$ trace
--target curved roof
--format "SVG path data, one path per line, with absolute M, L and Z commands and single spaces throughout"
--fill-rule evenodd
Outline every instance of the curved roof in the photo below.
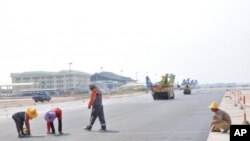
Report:
M 96 73 L 91 76 L 90 79 L 92 81 L 104 80 L 108 80 L 123 81 L 134 81 L 134 80 L 128 77 L 126 77 L 119 75 L 116 74 L 111 72 L 99 72 L 101 73 Z

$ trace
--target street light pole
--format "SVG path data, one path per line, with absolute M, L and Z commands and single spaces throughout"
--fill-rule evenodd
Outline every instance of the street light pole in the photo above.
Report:
M 71 68 L 72 62 L 70 62 L 69 65 L 69 91 L 71 94 L 71 84 L 72 86 L 71 81 Z
M 121 84 L 122 82 L 122 74 L 123 70 L 121 70 Z
M 136 73 L 136 83 L 137 81 L 137 71 Z
M 97 71 L 95 74 L 95 80 L 97 83 Z
M 157 84 L 157 73 L 155 73 L 155 81 Z
M 72 61 L 71 63 L 70 61 L 69 66 L 69 70 L 71 70 Z

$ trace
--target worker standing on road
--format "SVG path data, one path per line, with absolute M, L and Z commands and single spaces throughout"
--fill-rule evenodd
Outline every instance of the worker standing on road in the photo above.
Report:
M 90 122 L 90 124 L 85 128 L 83 129 L 90 131 L 92 128 L 97 117 L 99 118 L 101 124 L 101 128 L 100 131 L 106 131 L 106 126 L 104 114 L 102 100 L 102 94 L 98 88 L 94 85 L 89 85 L 90 90 L 92 91 L 89 102 L 88 107 L 90 110 L 92 106 L 92 108 Z
M 229 114 L 226 112 L 218 108 L 218 104 L 216 102 L 212 102 L 210 106 L 209 106 L 211 110 L 213 113 L 213 117 L 212 121 L 213 120 L 211 124 L 211 132 L 221 132 L 221 131 L 225 133 L 230 129 L 230 126 L 232 122 L 231 123 L 231 118 Z
M 37 110 L 34 108 L 26 108 L 28 109 L 24 112 L 18 112 L 12 115 L 13 120 L 15 121 L 16 127 L 18 133 L 18 137 L 21 138 L 26 136 L 30 136 L 31 134 L 30 125 L 29 120 L 31 120 L 37 117 L 38 115 Z M 24 124 L 25 122 L 26 129 L 25 127 L 26 131 L 25 132 L 23 126 Z
M 62 129 L 62 110 L 59 108 L 54 108 L 49 111 L 47 112 L 46 113 L 44 117 L 47 123 L 47 134 L 55 134 L 55 130 L 53 122 L 57 117 L 58 119 L 58 130 L 59 134 L 63 134 Z M 49 130 L 52 129 L 52 131 Z

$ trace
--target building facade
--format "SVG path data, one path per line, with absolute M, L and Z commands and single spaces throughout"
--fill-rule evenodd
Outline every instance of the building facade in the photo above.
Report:
M 12 88 L 12 94 L 16 94 L 20 93 L 24 91 L 35 90 L 47 90 L 54 91 L 60 94 L 65 93 L 80 93 L 87 92 L 88 90 L 88 86 L 90 82 L 90 76 L 92 76 L 88 73 L 78 71 L 70 70 L 64 70 L 62 71 L 57 72 L 37 71 L 31 72 L 15 73 L 11 73 L 11 77 L 12 81 L 13 84 L 24 83 L 33 83 L 30 85 L 13 85 Z

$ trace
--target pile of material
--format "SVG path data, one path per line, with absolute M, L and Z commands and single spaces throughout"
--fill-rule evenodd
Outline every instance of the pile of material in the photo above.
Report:
M 163 76 L 162 75 L 162 80 L 154 85 L 153 86 L 153 91 L 156 92 L 161 92 L 168 91 L 172 88 L 170 87 L 173 87 L 175 79 L 175 75 L 173 74 L 167 74 Z

